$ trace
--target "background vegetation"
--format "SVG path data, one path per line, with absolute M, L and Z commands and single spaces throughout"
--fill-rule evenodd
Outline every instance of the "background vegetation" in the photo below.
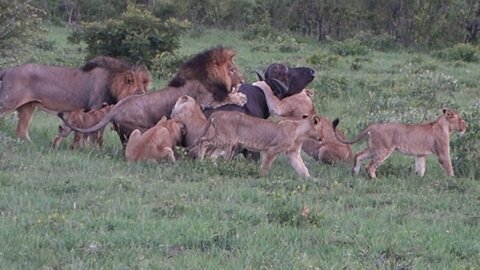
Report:
M 257 164 L 239 158 L 230 163 L 222 162 L 215 166 L 207 161 L 195 162 L 184 158 L 175 164 L 129 164 L 125 162 L 119 141 L 113 131 L 107 129 L 104 148 L 70 151 L 66 142 L 55 152 L 50 147 L 51 139 L 56 135 L 59 119 L 43 112 L 35 113 L 30 132 L 33 143 L 17 142 L 14 136 L 16 117 L 12 114 L 0 118 L 0 263 L 6 269 L 340 269 L 475 269 L 480 267 L 480 184 L 479 177 L 480 107 L 478 47 L 474 44 L 463 44 L 463 24 L 447 24 L 454 29 L 449 36 L 436 36 L 426 30 L 425 40 L 439 40 L 430 44 L 416 38 L 398 39 L 388 31 L 388 18 L 396 18 L 394 12 L 383 20 L 375 21 L 393 5 L 393 1 L 357 1 L 354 5 L 336 1 L 279 1 L 225 1 L 167 1 L 143 2 L 134 6 L 144 15 L 150 12 L 163 22 L 173 15 L 180 23 L 186 19 L 192 24 L 185 32 L 179 31 L 177 47 L 170 52 L 155 53 L 151 69 L 157 76 L 152 89 L 161 89 L 183 58 L 218 44 L 234 47 L 238 52 L 236 60 L 250 83 L 256 78 L 254 72 L 276 62 L 316 68 L 317 76 L 310 86 L 315 90 L 314 103 L 318 113 L 329 118 L 341 117 L 340 126 L 350 138 L 370 122 L 379 121 L 417 122 L 436 119 L 445 105 L 461 112 L 469 124 L 469 130 L 462 136 L 452 134 L 452 157 L 457 177 L 447 178 L 434 158 L 428 158 L 425 178 L 415 176 L 411 158 L 395 154 L 378 170 L 379 180 L 350 177 L 350 164 L 326 166 L 304 157 L 313 178 L 304 180 L 297 177 L 284 158 L 277 160 L 269 177 L 259 177 Z M 91 46 L 84 40 L 72 45 L 66 39 L 76 35 L 91 23 L 107 20 L 121 20 L 129 4 L 121 1 L 90 2 L 86 1 L 22 1 L 8 2 L 0 0 L 8 9 L 1 9 L 0 14 L 20 8 L 32 7 L 45 24 L 32 23 L 32 27 L 44 27 L 43 40 L 37 41 L 33 34 L 41 32 L 28 27 L 14 33 L 28 33 L 0 41 L 9 46 L 7 40 L 20 42 L 2 51 L 1 67 L 27 62 L 74 66 L 83 65 Z M 449 19 L 465 5 L 463 20 L 474 13 L 476 3 L 467 1 L 394 1 L 405 6 L 411 19 L 425 6 L 424 15 L 438 27 L 440 18 Z M 303 36 L 302 28 L 286 26 L 295 15 L 279 17 L 302 3 L 321 4 L 330 40 L 319 42 L 314 28 Z M 360 27 L 350 21 L 357 14 L 370 14 L 370 24 L 357 20 L 364 28 L 378 31 L 352 33 Z M 407 32 L 414 38 L 416 24 L 409 23 Z M 5 15 L 2 24 L 21 17 L 19 12 L 19 16 Z M 303 8 L 304 12 L 314 12 L 316 8 Z M 198 12 L 188 13 L 195 4 Z M 260 23 L 253 24 L 255 18 L 261 18 Z

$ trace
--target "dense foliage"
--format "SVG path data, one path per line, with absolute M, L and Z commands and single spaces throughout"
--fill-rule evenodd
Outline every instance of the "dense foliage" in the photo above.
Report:
M 116 19 L 108 19 L 104 21 L 85 23 L 83 27 L 74 32 L 71 38 L 72 41 L 84 41 L 88 46 L 88 58 L 98 55 L 105 55 L 126 58 L 133 62 L 145 63 L 150 68 L 155 55 L 164 52 L 174 52 L 179 46 L 179 35 L 186 29 L 187 24 L 174 19 L 169 19 L 164 21 L 154 16 L 147 10 L 138 9 L 133 6 L 129 6 L 126 12 Z
M 170 0 L 155 1 L 151 0 L 136 0 L 136 4 L 152 11 L 155 16 L 165 19 L 172 17 L 191 21 L 196 28 L 207 27 L 252 31 L 251 27 L 266 29 L 270 28 L 283 31 L 288 30 L 295 33 L 315 37 L 319 40 L 340 40 L 362 36 L 376 37 L 376 46 L 382 43 L 386 46 L 391 46 L 391 42 L 404 46 L 417 46 L 432 48 L 447 47 L 465 40 L 468 27 L 467 22 L 472 22 L 480 11 L 478 1 L 464 0 L 421 1 L 413 0 L 381 0 L 377 1 L 367 0 L 352 1 L 344 0 L 222 0 L 186 0 L 182 1 Z M 83 21 L 99 21 L 118 16 L 127 8 L 126 0 L 95 1 L 91 0 L 44 0 L 36 2 L 37 6 L 47 11 L 53 20 L 60 20 L 76 23 Z M 269 18 L 268 25 L 261 26 L 266 23 L 265 16 Z
M 40 37 L 41 31 L 41 24 L 43 12 L 32 5 L 30 1 L 22 0 L 18 1 L 0 0 L 0 56 L 3 60 L 8 55 L 13 56 L 17 53 L 20 45 L 24 46 L 38 40 Z M 1 65 L 4 61 L 0 60 Z

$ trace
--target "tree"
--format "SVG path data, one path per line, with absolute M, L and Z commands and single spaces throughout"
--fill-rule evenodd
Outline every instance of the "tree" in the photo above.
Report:
M 4 57 L 7 55 L 14 55 L 18 52 L 19 48 L 25 48 L 25 45 L 31 44 L 38 39 L 40 32 L 43 11 L 34 7 L 31 3 L 31 1 L 25 0 L 9 1 L 11 0 L 0 0 L 0 56 Z

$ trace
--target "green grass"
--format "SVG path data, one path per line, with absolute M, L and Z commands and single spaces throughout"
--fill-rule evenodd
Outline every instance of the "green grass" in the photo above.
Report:
M 174 164 L 129 164 L 123 159 L 120 143 L 114 132 L 107 128 L 104 148 L 70 151 L 65 140 L 57 152 L 50 148 L 51 139 L 55 136 L 59 122 L 55 116 L 37 111 L 29 131 L 33 143 L 17 142 L 14 138 L 16 118 L 8 116 L 0 120 L 0 262 L 1 269 L 476 269 L 480 267 L 480 182 L 477 175 L 462 175 L 452 178 L 446 177 L 433 157 L 428 159 L 425 178 L 413 174 L 413 159 L 395 153 L 378 171 L 379 178 L 375 180 L 350 176 L 350 164 L 331 166 L 321 165 L 305 155 L 305 161 L 312 175 L 311 179 L 299 179 L 282 156 L 276 161 L 268 177 L 259 177 L 259 165 L 240 158 L 230 163 L 220 162 L 216 166 L 207 161 L 198 162 L 183 159 Z M 397 110 L 408 112 L 418 109 L 427 109 L 427 119 L 433 119 L 439 114 L 444 99 L 449 97 L 450 81 L 439 81 L 435 78 L 419 79 L 414 76 L 427 67 L 434 68 L 434 74 L 446 74 L 457 82 L 455 97 L 450 105 L 465 113 L 471 112 L 480 102 L 478 63 L 466 63 L 460 66 L 419 54 L 369 52 L 360 70 L 349 69 L 355 57 L 341 57 L 333 67 L 317 70 L 317 77 L 311 86 L 315 91 L 315 104 L 318 112 L 330 118 L 342 117 L 341 126 L 351 138 L 367 123 L 387 116 L 403 120 L 421 121 L 423 116 L 396 114 Z M 222 43 L 238 50 L 237 63 L 251 81 L 255 78 L 252 72 L 275 61 L 286 62 L 292 65 L 306 65 L 306 59 L 320 47 L 327 52 L 327 46 L 310 41 L 299 52 L 284 54 L 275 51 L 259 53 L 250 50 L 248 43 L 240 39 L 238 33 L 209 30 L 197 38 L 183 36 L 181 54 L 188 55 Z M 429 85 L 437 91 L 429 104 L 417 105 L 411 89 L 414 85 Z M 377 110 L 373 100 L 391 99 L 397 106 Z M 453 135 L 451 141 L 461 143 L 465 136 Z M 56 62 L 49 53 L 44 56 L 48 62 Z M 164 82 L 156 81 L 154 87 L 161 87 Z M 477 140 L 472 149 L 478 149 L 480 145 Z M 64 39 L 64 35 L 57 35 L 54 40 Z M 302 211 L 308 208 L 310 214 L 302 215 Z M 355 152 L 363 146 L 354 146 Z

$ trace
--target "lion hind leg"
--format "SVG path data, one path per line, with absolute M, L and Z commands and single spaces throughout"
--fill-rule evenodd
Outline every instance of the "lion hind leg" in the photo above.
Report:
M 25 139 L 31 142 L 31 140 L 28 133 L 28 128 L 31 122 L 33 114 L 36 108 L 36 104 L 31 102 L 23 105 L 18 108 L 17 107 L 18 116 L 18 120 L 16 132 L 17 136 L 17 138 L 21 139 Z
M 169 147 L 164 147 L 163 149 L 159 149 L 159 155 L 157 159 L 155 160 L 159 163 L 165 159 L 168 159 L 170 162 L 175 163 L 176 159 L 175 160 L 175 155 L 173 149 Z
M 374 179 L 375 177 L 376 179 L 376 169 L 390 156 L 393 151 L 393 149 L 389 150 L 385 149 L 386 150 L 376 152 L 369 164 L 366 167 L 366 171 L 370 178 Z
M 426 160 L 425 156 L 417 156 L 415 160 L 415 171 L 420 177 L 424 176 L 425 170 L 425 166 Z
M 368 148 L 356 154 L 354 160 L 355 160 L 354 165 L 352 169 L 352 173 L 354 176 L 358 176 L 359 174 L 362 160 L 370 158 L 372 156 L 369 149 Z

